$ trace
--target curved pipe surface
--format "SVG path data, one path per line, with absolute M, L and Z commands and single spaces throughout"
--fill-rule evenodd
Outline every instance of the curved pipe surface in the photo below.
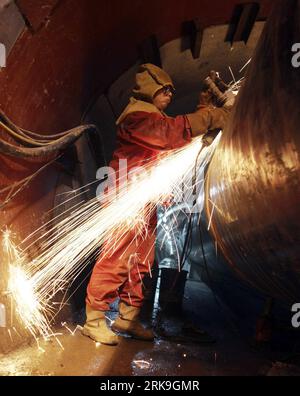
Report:
M 300 40 L 300 0 L 279 1 L 268 20 L 247 73 L 246 81 L 239 95 L 233 112 L 209 168 L 206 189 L 206 208 L 213 235 L 232 268 L 246 280 L 269 296 L 292 302 L 300 300 L 300 170 L 299 158 L 300 142 L 300 114 L 299 110 L 300 96 L 300 70 L 292 66 L 292 45 Z

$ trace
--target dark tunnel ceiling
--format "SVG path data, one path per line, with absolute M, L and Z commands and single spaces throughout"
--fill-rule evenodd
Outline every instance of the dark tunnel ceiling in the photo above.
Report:
M 229 0 L 225 1 L 195 0 L 176 2 L 172 0 L 159 1 L 155 0 L 145 7 L 145 1 L 137 0 L 124 1 L 44 0 L 18 0 L 16 2 L 26 22 L 26 28 L 15 44 L 9 56 L 7 67 L 0 72 L 0 106 L 17 124 L 41 133 L 50 133 L 70 128 L 80 123 L 81 116 L 90 100 L 95 94 L 103 92 L 108 86 L 138 59 L 137 47 L 142 41 L 154 33 L 160 45 L 181 36 L 182 24 L 197 17 L 201 27 L 228 23 L 236 5 L 248 1 Z M 269 0 L 261 0 L 258 19 L 266 18 L 273 2 Z

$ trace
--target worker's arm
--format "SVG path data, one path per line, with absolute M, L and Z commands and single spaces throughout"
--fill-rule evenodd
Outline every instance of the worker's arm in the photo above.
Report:
M 154 150 L 168 150 L 181 147 L 191 141 L 191 128 L 188 120 L 186 116 L 169 117 L 156 113 L 151 113 L 139 111 L 128 115 L 119 127 L 118 137 L 122 139 Z

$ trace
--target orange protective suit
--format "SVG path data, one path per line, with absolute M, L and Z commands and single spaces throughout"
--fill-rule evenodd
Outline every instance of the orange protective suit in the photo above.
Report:
M 96 263 L 88 286 L 86 303 L 94 309 L 104 311 L 109 310 L 109 304 L 118 297 L 127 304 L 137 307 L 141 306 L 143 299 L 143 285 L 142 278 L 150 271 L 154 261 L 154 249 L 156 233 L 156 213 L 154 212 L 147 221 L 142 235 L 136 233 L 135 229 L 127 233 L 119 242 L 111 255 L 101 254 Z M 128 171 L 137 166 L 142 166 L 148 161 L 155 158 L 162 150 L 175 149 L 188 143 L 191 139 L 190 126 L 186 116 L 179 116 L 174 119 L 161 114 L 138 111 L 129 114 L 118 127 L 118 146 L 109 165 L 118 171 L 119 159 L 127 159 L 127 167 Z M 105 253 L 105 244 L 101 250 Z
M 136 82 L 130 102 L 117 121 L 118 129 L 118 145 L 110 164 L 118 173 L 119 159 L 126 159 L 128 172 L 134 167 L 141 167 L 150 160 L 155 159 L 157 155 L 163 151 L 181 147 L 190 142 L 191 137 L 206 133 L 208 129 L 222 128 L 227 116 L 227 111 L 220 108 L 213 108 L 209 106 L 203 106 L 194 113 L 173 118 L 169 117 L 153 105 L 152 101 L 156 93 L 165 86 L 174 88 L 171 79 L 162 69 L 150 64 L 143 64 L 136 76 Z M 136 307 L 141 306 L 143 299 L 143 277 L 150 271 L 154 261 L 154 249 L 156 222 L 156 213 L 152 213 L 149 219 L 146 219 L 145 234 L 136 236 L 136 230 L 131 230 L 121 239 L 111 255 L 105 253 L 107 246 L 102 246 L 102 250 L 96 263 L 88 286 L 86 302 L 90 307 L 96 310 L 105 311 L 109 309 L 109 305 L 117 296 L 128 305 Z

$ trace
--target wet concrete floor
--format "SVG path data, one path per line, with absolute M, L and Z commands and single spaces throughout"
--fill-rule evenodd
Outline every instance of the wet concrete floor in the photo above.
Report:
M 211 292 L 204 284 L 197 282 L 189 282 L 186 292 L 184 307 L 186 313 L 189 318 L 216 337 L 217 343 L 206 345 L 193 342 L 175 342 L 159 338 L 152 342 L 143 342 L 124 337 L 118 346 L 112 346 L 99 345 L 81 334 L 80 328 L 76 328 L 76 324 L 67 323 L 68 329 L 64 326 L 56 331 L 61 334 L 57 336 L 62 346 L 54 339 L 48 341 L 40 340 L 39 347 L 35 341 L 7 355 L 0 356 L 0 375 L 51 376 L 85 376 L 156 375 L 193 375 L 202 376 L 231 375 L 266 375 L 273 364 L 243 340 L 230 322 L 226 311 L 220 308 Z M 175 329 L 178 323 L 172 323 L 172 319 L 165 319 L 163 324 L 166 329 Z

